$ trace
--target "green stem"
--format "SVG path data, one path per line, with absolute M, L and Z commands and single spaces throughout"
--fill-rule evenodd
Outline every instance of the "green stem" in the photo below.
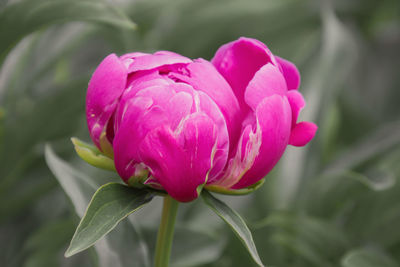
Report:
M 155 255 L 155 267 L 168 267 L 169 263 L 170 255 L 171 250 L 174 231 L 174 226 L 179 202 L 175 200 L 168 195 L 164 197 L 163 209 L 162 214 L 157 240 Z

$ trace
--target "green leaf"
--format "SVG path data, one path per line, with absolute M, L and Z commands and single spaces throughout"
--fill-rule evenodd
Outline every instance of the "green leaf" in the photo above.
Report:
M 74 145 L 74 147 L 78 156 L 89 164 L 93 166 L 107 170 L 114 171 L 116 171 L 114 163 L 114 161 L 110 158 L 101 153 L 95 146 L 89 144 L 82 141 L 77 138 L 71 138 L 71 140 Z
M 94 246 L 98 257 L 100 267 L 107 267 L 111 265 L 118 267 L 128 266 L 128 263 L 134 260 L 138 267 L 150 267 L 150 259 L 146 241 L 143 238 L 140 232 L 140 228 L 133 221 L 130 216 L 127 220 L 121 221 L 115 229 L 102 239 L 97 242 Z M 90 201 L 90 196 L 92 196 L 100 186 L 111 181 L 101 175 L 101 170 L 95 168 L 90 174 L 84 173 L 69 163 L 64 161 L 55 154 L 50 145 L 45 145 L 45 158 L 48 165 L 52 172 L 71 201 L 77 214 L 82 218 Z
M 0 64 L 11 48 L 15 45 L 24 37 L 29 34 L 46 26 L 73 21 L 85 21 L 99 23 L 117 27 L 134 29 L 136 26 L 128 17 L 112 6 L 102 1 L 84 0 L 24 0 L 17 3 L 6 6 L 0 13 L 0 39 L 2 40 L 0 44 Z
M 101 179 L 101 177 L 96 176 L 95 179 L 88 175 L 78 170 L 71 165 L 67 162 L 58 157 L 49 144 L 45 144 L 45 159 L 48 166 L 51 171 L 60 184 L 60 185 L 70 199 L 75 209 L 76 214 L 80 217 L 84 215 L 86 208 L 90 201 L 90 196 L 92 196 L 100 186 L 111 181 L 107 179 Z
M 229 225 L 234 232 L 239 238 L 245 246 L 253 259 L 259 266 L 264 266 L 259 256 L 250 231 L 246 224 L 239 214 L 226 205 L 226 204 L 212 196 L 212 194 L 204 190 L 202 194 L 202 197 L 205 203 L 221 218 Z
M 146 204 L 153 198 L 153 194 L 147 191 L 131 188 L 118 183 L 108 183 L 97 190 L 88 206 L 85 214 L 81 220 L 72 239 L 71 243 L 65 254 L 66 257 L 69 257 L 88 248 L 112 230 L 123 219 Z
M 343 267 L 395 267 L 399 266 L 394 259 L 380 251 L 375 250 L 371 249 L 357 249 L 349 252 L 343 257 L 341 265 Z

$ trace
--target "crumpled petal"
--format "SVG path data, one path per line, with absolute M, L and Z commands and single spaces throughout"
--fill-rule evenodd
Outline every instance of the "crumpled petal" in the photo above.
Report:
M 120 57 L 121 60 L 131 59 L 136 58 L 141 56 L 150 55 L 149 53 L 135 52 L 131 52 L 133 53 L 128 53 L 121 56 Z
M 214 101 L 206 94 L 200 91 L 194 91 L 195 95 L 195 103 L 198 96 L 199 104 L 198 108 L 200 112 L 204 113 L 213 121 L 216 132 L 216 141 L 212 157 L 212 167 L 209 173 L 208 179 L 211 181 L 217 178 L 224 168 L 227 161 L 229 151 L 229 147 L 230 143 L 226 121 L 222 113 Z M 198 138 L 202 138 L 200 134 Z
M 266 45 L 259 41 L 254 39 L 241 37 L 242 38 L 224 45 L 219 48 L 211 62 L 228 82 L 231 86 L 237 98 L 242 109 L 246 106 L 244 100 L 244 93 L 248 84 L 255 74 L 261 67 L 270 62 L 277 67 L 278 65 L 275 58 Z
M 118 123 L 114 140 L 114 145 L 116 169 L 122 178 L 126 181 L 136 173 L 136 165 L 143 161 L 137 151 L 139 146 L 150 132 L 161 125 L 168 127 L 174 134 L 179 135 L 185 130 L 185 126 L 192 115 L 196 113 L 202 114 L 212 121 L 216 132 L 216 141 L 213 148 L 212 161 L 209 177 L 213 179 L 223 170 L 228 156 L 229 148 L 229 138 L 226 124 L 224 116 L 215 103 L 208 95 L 200 91 L 195 91 L 190 85 L 183 83 L 165 83 L 161 80 L 159 86 L 144 79 L 143 82 L 149 83 L 149 87 L 145 87 L 138 91 L 134 87 L 120 98 L 120 103 L 116 115 L 116 119 Z M 197 135 L 198 140 L 204 138 L 202 135 Z M 150 73 L 150 77 L 156 77 Z
M 235 155 L 230 159 L 226 170 L 224 176 L 213 184 L 227 188 L 240 189 L 248 186 L 263 178 L 275 165 L 282 155 L 287 145 L 289 138 L 291 126 L 291 113 L 290 106 L 285 96 L 274 95 L 264 98 L 259 104 L 255 112 L 256 121 L 256 125 L 247 125 L 243 130 Z
M 141 159 L 149 168 L 156 179 L 171 196 L 177 200 L 183 202 L 187 202 L 195 199 L 199 196 L 202 186 L 206 183 L 209 170 L 210 170 L 216 141 L 216 132 L 215 125 L 210 118 L 200 113 L 196 113 L 191 115 L 185 122 L 182 130 L 178 135 L 174 134 L 170 128 L 164 125 L 155 129 L 148 134 L 139 148 Z
M 180 80 L 191 85 L 195 90 L 203 92 L 209 96 L 218 106 L 225 118 L 231 144 L 235 144 L 238 140 L 240 135 L 241 121 L 243 115 L 241 110 L 240 110 L 238 102 L 230 86 L 223 77 L 222 77 L 211 63 L 203 59 L 198 59 L 186 66 L 186 69 L 191 75 L 184 75 L 179 73 L 171 72 L 169 76 Z
M 190 114 L 193 106 L 193 98 L 191 94 L 187 92 L 183 91 L 181 91 L 176 94 L 170 99 L 166 109 L 169 119 L 171 129 L 175 130 L 180 125 L 182 120 Z
M 281 66 L 282 72 L 284 76 L 289 90 L 296 90 L 299 88 L 300 84 L 300 75 L 298 70 L 296 66 L 291 62 L 285 59 L 275 56 L 276 59 L 280 66 Z
M 264 177 L 277 163 L 283 154 L 288 143 L 290 134 L 291 124 L 291 110 L 287 98 L 278 95 L 274 95 L 263 99 L 256 109 L 257 127 L 261 128 L 261 145 L 257 155 L 252 166 L 243 176 L 238 183 L 232 186 L 233 189 L 238 189 L 247 187 L 255 183 Z
M 229 188 L 240 180 L 243 175 L 251 168 L 258 153 L 261 143 L 261 133 L 258 127 L 256 134 L 252 130 L 252 125 L 247 125 L 244 130 L 243 130 L 234 154 L 230 158 L 227 165 L 223 175 L 216 180 L 213 181 L 209 181 L 209 184 L 216 185 L 226 188 Z
M 120 123 L 118 131 L 116 132 L 113 144 L 114 154 L 114 159 L 116 170 L 125 182 L 135 173 L 136 167 L 141 161 L 138 151 L 138 147 L 149 132 L 160 125 L 168 125 L 168 117 L 163 109 L 158 106 L 153 106 L 153 99 L 146 97 L 137 97 L 131 99 L 125 103 L 123 118 Z
M 146 55 L 142 55 L 132 58 L 128 67 L 128 73 L 136 72 L 138 71 L 149 70 L 161 67 L 161 66 L 177 64 L 187 64 L 192 62 L 192 60 L 188 58 L 172 52 L 164 51 L 159 51 L 154 54 Z
M 229 146 L 230 142 L 228 132 L 226 120 L 218 106 L 207 94 L 201 91 L 196 91 L 190 86 L 184 83 L 177 83 L 170 86 L 178 93 L 174 97 L 169 100 L 168 113 L 170 118 L 171 128 L 180 132 L 185 121 L 189 118 L 188 113 L 203 113 L 211 119 L 215 125 L 217 133 L 217 140 L 215 149 L 215 153 L 213 156 L 213 160 L 212 169 L 210 170 L 209 179 L 212 180 L 217 177 L 222 170 L 223 170 L 226 163 L 229 151 Z M 189 99 L 188 95 L 190 95 L 192 103 L 189 107 Z M 178 100 L 178 95 L 181 95 Z M 199 138 L 203 138 L 200 135 Z
M 127 71 L 124 65 L 115 54 L 111 54 L 103 60 L 93 74 L 88 87 L 86 98 L 86 115 L 89 131 L 91 138 L 98 148 L 101 149 L 99 139 L 103 132 L 117 105 L 117 101 L 123 91 L 124 91 L 127 79 Z
M 114 127 L 114 132 L 117 132 L 122 119 L 126 109 L 128 108 L 126 102 L 130 100 L 135 97 L 138 92 L 147 88 L 157 87 L 162 86 L 166 87 L 171 85 L 173 83 L 163 77 L 164 76 L 159 75 L 157 71 L 146 71 L 143 73 L 139 73 L 134 75 L 134 79 L 128 77 L 127 87 L 123 93 L 119 100 L 119 104 L 117 109 Z
M 295 127 L 292 130 L 290 137 L 289 144 L 295 146 L 304 146 L 314 138 L 312 137 L 314 137 L 318 127 L 314 124 L 314 123 L 305 121 L 303 122 L 297 123 Z

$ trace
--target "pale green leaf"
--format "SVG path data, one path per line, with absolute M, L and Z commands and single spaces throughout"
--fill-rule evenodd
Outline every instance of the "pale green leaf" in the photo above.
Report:
M 65 255 L 67 257 L 71 256 L 88 248 L 112 230 L 119 222 L 151 200 L 153 196 L 153 194 L 147 191 L 134 189 L 118 183 L 109 183 L 99 188 L 94 195 L 80 223 L 77 228 L 70 245 Z
M 138 267 L 149 267 L 150 263 L 149 252 L 147 246 L 140 233 L 140 229 L 134 223 L 129 220 L 122 220 L 117 227 L 104 238 L 98 241 L 94 246 L 98 256 L 99 263 L 99 267 L 108 267 L 112 264 L 115 267 L 120 267 L 127 266 L 129 262 L 135 261 Z M 100 186 L 110 181 L 104 177 L 99 176 L 99 172 L 94 173 L 90 176 L 80 171 L 58 157 L 49 145 L 45 146 L 45 158 L 48 165 L 52 172 L 59 182 L 62 188 L 71 200 L 77 214 L 82 218 L 90 201 L 90 198 Z
M 383 252 L 371 249 L 357 249 L 349 252 L 343 257 L 341 265 L 343 267 L 397 267 L 399 266 L 394 259 L 384 253 Z
M 114 7 L 102 1 L 84 0 L 23 0 L 5 7 L 0 13 L 0 63 L 12 47 L 20 40 L 27 35 L 46 26 L 73 21 L 85 21 L 99 23 L 118 27 L 135 29 L 135 25 L 130 19 Z
M 223 202 L 219 200 L 214 197 L 208 192 L 205 189 L 202 194 L 202 197 L 205 203 L 220 217 L 228 224 L 241 241 L 243 243 L 253 259 L 259 266 L 264 266 L 259 256 L 251 233 L 249 229 L 244 221 L 237 212 L 233 210 Z

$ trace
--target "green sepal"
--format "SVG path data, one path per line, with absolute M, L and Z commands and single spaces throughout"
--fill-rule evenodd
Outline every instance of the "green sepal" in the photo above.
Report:
M 143 188 L 147 187 L 144 183 L 148 178 L 148 170 L 144 169 L 136 173 L 135 174 L 135 175 L 128 179 L 127 184 L 132 187 L 137 188 Z
M 130 187 L 141 190 L 142 189 L 146 190 L 153 193 L 155 195 L 161 196 L 163 197 L 168 195 L 168 193 L 164 190 L 151 187 L 151 185 L 145 184 L 146 180 L 148 180 L 149 179 L 148 174 L 148 170 L 142 170 L 142 171 L 138 173 L 140 174 L 136 173 L 137 176 L 133 176 L 126 181 L 127 185 Z
M 240 189 L 234 190 L 236 189 L 229 189 L 216 185 L 206 185 L 204 188 L 209 191 L 221 194 L 230 195 L 244 195 L 249 194 L 260 188 L 263 184 L 264 184 L 265 180 L 264 178 L 256 183 L 246 188 Z
M 104 155 L 108 157 L 113 159 L 114 157 L 114 153 L 112 144 L 109 141 L 106 135 L 106 133 L 107 132 L 103 131 L 99 138 L 99 144 L 103 155 Z
M 78 156 L 89 164 L 96 167 L 111 171 L 116 171 L 114 163 L 114 161 L 110 158 L 105 155 L 99 150 L 94 146 L 85 142 L 82 141 L 77 138 L 74 137 L 70 139 L 74 145 L 76 153 L 78 154 Z

